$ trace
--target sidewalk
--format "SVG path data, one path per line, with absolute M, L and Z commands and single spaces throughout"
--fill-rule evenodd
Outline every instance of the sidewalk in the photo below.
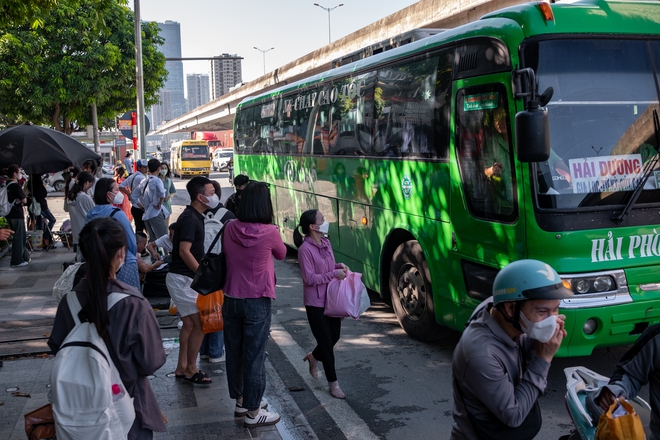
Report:
M 48 403 L 48 380 L 53 361 L 53 355 L 35 354 L 48 352 L 46 341 L 50 333 L 57 306 L 51 294 L 52 286 L 62 272 L 62 263 L 73 261 L 74 254 L 59 243 L 57 248 L 48 252 L 39 251 L 33 252 L 31 264 L 24 268 L 10 268 L 9 254 L 0 259 L 0 358 L 4 363 L 0 370 L 0 439 L 25 439 L 24 414 Z M 167 362 L 151 379 L 152 387 L 157 397 L 160 408 L 167 419 L 167 432 L 155 434 L 155 439 L 203 439 L 208 440 L 241 439 L 280 440 L 282 436 L 277 425 L 250 429 L 243 427 L 243 418 L 233 418 L 234 402 L 229 397 L 223 363 L 215 364 L 201 361 L 199 365 L 213 380 L 213 385 L 199 386 L 173 377 L 178 354 L 178 347 L 173 347 L 167 357 Z M 158 298 L 150 302 L 157 308 L 156 314 L 161 327 L 162 336 L 168 345 L 172 345 L 171 340 L 178 337 L 177 318 L 167 314 L 168 298 Z M 13 391 L 30 394 L 29 398 L 12 395 Z

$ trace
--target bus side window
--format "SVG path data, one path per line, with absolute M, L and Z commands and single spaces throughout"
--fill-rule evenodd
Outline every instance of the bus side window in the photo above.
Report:
M 447 157 L 448 145 L 448 128 L 451 88 L 451 50 L 447 50 L 430 58 L 404 63 L 379 70 L 374 96 L 376 117 L 375 152 L 378 156 L 395 157 L 423 157 L 428 158 Z M 444 132 L 443 136 L 438 135 Z
M 275 140 L 280 146 L 282 154 L 298 154 L 297 147 L 297 116 L 298 112 L 293 108 L 293 104 L 294 97 L 283 97 L 280 112 L 280 116 L 278 119 L 278 125 L 277 136 Z
M 257 136 L 253 148 L 255 153 L 267 154 L 275 152 L 275 145 L 274 141 L 275 131 L 276 101 L 272 101 L 260 105 L 256 108 L 255 113 Z
M 459 90 L 457 101 L 457 115 L 456 119 L 457 135 L 456 148 L 466 200 L 470 211 L 475 217 L 507 222 L 514 221 L 517 215 L 516 208 L 516 185 L 509 127 L 509 117 L 505 89 L 497 84 L 483 87 Z
M 374 92 L 375 72 L 370 72 L 365 74 L 351 77 L 336 81 L 332 85 L 337 94 L 337 99 L 331 106 L 331 115 L 328 130 L 328 140 L 330 148 L 330 154 L 337 155 L 361 156 L 372 155 L 373 146 L 374 114 Z
M 244 154 L 252 152 L 253 144 L 255 140 L 255 132 L 254 107 L 244 108 L 239 112 L 240 116 L 236 123 L 236 132 L 235 137 L 238 151 Z

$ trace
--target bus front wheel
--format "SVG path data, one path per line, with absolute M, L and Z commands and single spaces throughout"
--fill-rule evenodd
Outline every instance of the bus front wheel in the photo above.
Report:
M 398 246 L 394 253 L 390 268 L 389 285 L 393 308 L 400 324 L 407 334 L 416 339 L 423 341 L 430 341 L 439 339 L 447 335 L 451 331 L 446 327 L 438 325 L 435 318 L 432 289 L 429 277 L 429 270 L 421 247 L 417 241 L 411 240 Z

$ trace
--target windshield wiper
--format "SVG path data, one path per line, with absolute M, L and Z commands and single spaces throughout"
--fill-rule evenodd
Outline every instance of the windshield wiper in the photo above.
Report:
M 653 110 L 653 119 L 656 142 L 656 148 L 655 146 L 656 153 L 653 159 L 643 166 L 644 174 L 640 183 L 634 190 L 630 198 L 623 211 L 618 215 L 612 217 L 611 221 L 619 225 L 623 220 L 629 213 L 639 197 L 648 179 L 655 168 L 655 166 L 658 162 L 659 156 L 660 154 L 658 148 L 660 148 L 660 122 L 658 116 L 657 110 Z

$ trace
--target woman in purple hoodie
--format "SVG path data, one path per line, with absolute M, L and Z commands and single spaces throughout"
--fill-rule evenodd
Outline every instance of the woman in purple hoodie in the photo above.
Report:
M 271 302 L 275 297 L 275 274 L 273 256 L 280 261 L 286 257 L 286 249 L 276 226 L 272 224 L 273 212 L 269 189 L 264 182 L 251 182 L 244 188 L 236 219 L 227 223 L 223 235 L 222 248 L 227 257 L 227 276 L 223 291 L 225 296 L 222 311 L 223 316 L 227 379 L 230 397 L 236 400 L 235 416 L 245 416 L 244 426 L 253 427 L 276 424 L 280 419 L 279 414 L 265 411 L 268 404 L 261 400 L 265 389 L 265 349 L 271 322 Z
M 340 337 L 341 325 L 341 319 L 324 316 L 324 309 L 328 283 L 333 279 L 345 279 L 348 267 L 342 263 L 335 263 L 330 241 L 324 235 L 328 233 L 329 224 L 319 210 L 308 210 L 302 214 L 298 226 L 294 231 L 294 242 L 298 249 L 298 258 L 304 284 L 304 303 L 310 327 L 317 342 L 315 349 L 306 355 L 303 360 L 308 362 L 310 374 L 314 377 L 318 377 L 317 363 L 322 361 L 330 393 L 335 398 L 344 399 L 345 395 L 338 384 L 335 368 L 335 359 L 333 349 Z M 298 229 L 299 227 L 305 235 L 304 240 Z

